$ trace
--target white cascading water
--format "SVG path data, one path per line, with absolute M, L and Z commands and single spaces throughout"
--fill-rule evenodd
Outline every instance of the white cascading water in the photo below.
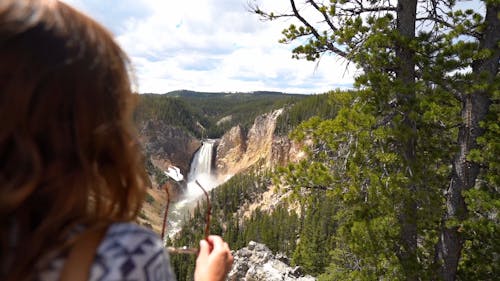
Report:
M 188 176 L 187 189 L 181 200 L 175 203 L 172 207 L 169 213 L 169 225 L 167 233 L 169 236 L 176 233 L 180 229 L 180 225 L 186 213 L 190 211 L 196 205 L 196 201 L 203 198 L 204 193 L 196 183 L 195 181 L 199 182 L 207 192 L 215 188 L 218 184 L 216 177 L 212 172 L 212 163 L 215 140 L 205 140 L 199 150 L 195 154 L 193 158 Z
M 214 141 L 205 141 L 195 155 L 191 164 L 190 169 L 189 176 L 195 179 L 198 175 L 205 174 L 210 174 L 212 166 L 212 157 Z
M 217 186 L 217 182 L 215 176 L 212 172 L 212 163 L 215 140 L 205 140 L 200 148 L 195 155 L 191 164 L 190 171 L 188 175 L 188 180 L 187 187 L 186 198 L 196 199 L 202 195 L 203 195 L 203 192 L 195 182 L 198 181 L 203 187 L 207 191 L 211 190 Z

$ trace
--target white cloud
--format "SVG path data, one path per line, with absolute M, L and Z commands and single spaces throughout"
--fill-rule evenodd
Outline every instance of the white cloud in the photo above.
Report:
M 162 93 L 179 89 L 188 89 L 202 91 L 242 91 L 271 90 L 298 93 L 317 93 L 340 87 L 352 85 L 354 70 L 345 73 L 345 64 L 332 56 L 324 56 L 318 66 L 315 62 L 300 61 L 291 59 L 291 46 L 279 44 L 278 40 L 281 36 L 281 30 L 291 22 L 261 22 L 257 16 L 247 11 L 247 0 L 168 1 L 163 0 L 66 0 L 95 18 L 113 31 L 118 41 L 129 55 L 135 68 L 140 92 Z M 265 4 L 272 9 L 287 10 L 287 1 L 267 0 Z

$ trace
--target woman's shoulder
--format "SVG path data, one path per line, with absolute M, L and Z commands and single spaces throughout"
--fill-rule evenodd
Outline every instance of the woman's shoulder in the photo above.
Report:
M 133 223 L 114 223 L 109 228 L 97 250 L 96 257 L 92 266 L 91 271 L 90 280 L 98 280 L 100 281 L 111 280 L 175 280 L 170 265 L 169 258 L 164 249 L 163 243 L 157 234 L 148 229 L 144 228 Z
M 126 222 L 118 222 L 110 225 L 98 249 L 98 252 L 123 247 L 128 249 L 135 248 L 145 248 L 143 247 L 161 249 L 163 248 L 161 239 L 158 235 L 149 229 L 145 228 L 134 223 Z
M 133 223 L 113 223 L 109 227 L 105 235 L 98 246 L 95 257 L 90 269 L 90 276 L 89 280 L 94 281 L 126 280 L 151 281 L 164 281 L 176 280 L 170 265 L 169 257 L 164 249 L 163 244 L 159 236 L 150 230 Z M 48 265 L 40 270 L 36 279 L 42 281 L 50 281 L 57 280 L 67 258 L 67 253 L 62 253 L 50 259 Z

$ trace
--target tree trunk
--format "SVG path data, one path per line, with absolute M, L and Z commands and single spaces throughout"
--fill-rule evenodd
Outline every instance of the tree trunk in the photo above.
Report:
M 452 178 L 446 196 L 446 212 L 444 221 L 455 220 L 461 222 L 467 218 L 467 209 L 462 192 L 474 187 L 480 168 L 478 163 L 468 161 L 467 157 L 472 149 L 478 149 L 477 138 L 483 134 L 484 129 L 480 127 L 480 123 L 487 115 L 491 101 L 489 91 L 485 90 L 463 95 L 461 116 L 463 122 L 459 130 L 458 139 L 459 151 L 454 158 L 452 169 Z M 480 48 L 492 50 L 494 54 L 487 59 L 475 61 L 472 66 L 475 77 L 486 74 L 488 78 L 480 82 L 492 83 L 498 73 L 500 54 L 498 43 L 500 39 L 500 20 L 497 15 L 500 11 L 500 5 L 488 4 L 485 20 L 486 28 L 480 39 Z M 458 226 L 450 227 L 444 226 L 437 247 L 437 256 L 441 278 L 446 281 L 456 280 L 457 269 L 464 241 Z
M 410 183 L 407 187 L 407 193 L 402 203 L 399 219 L 401 226 L 400 239 L 403 247 L 398 251 L 398 256 L 404 271 L 407 280 L 418 280 L 417 263 L 417 226 L 415 193 L 417 189 L 415 182 L 411 180 L 414 176 L 413 166 L 416 162 L 416 122 L 412 118 L 412 112 L 415 105 L 415 52 L 410 46 L 409 42 L 415 39 L 415 29 L 417 0 L 399 0 L 397 7 L 397 28 L 398 32 L 401 37 L 396 49 L 396 55 L 400 61 L 396 71 L 397 79 L 405 86 L 400 88 L 397 98 L 404 116 L 403 127 L 405 139 L 402 140 L 402 154 L 404 158 L 405 169 L 410 179 Z

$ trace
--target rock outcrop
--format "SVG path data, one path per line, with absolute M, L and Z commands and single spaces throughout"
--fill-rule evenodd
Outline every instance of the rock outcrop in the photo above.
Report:
M 215 165 L 217 170 L 224 173 L 228 171 L 229 167 L 228 164 L 235 163 L 239 162 L 242 158 L 246 150 L 246 138 L 240 125 L 237 125 L 229 131 L 223 135 L 218 144 L 217 148 Z
M 276 125 L 276 120 L 282 112 L 282 108 L 273 112 L 257 116 L 246 137 L 239 126 L 234 127 L 222 137 L 217 149 L 216 162 L 217 171 L 219 175 L 235 174 L 251 166 L 260 161 L 269 166 L 274 132 Z
M 296 162 L 305 157 L 305 153 L 302 149 L 302 144 L 291 140 L 286 136 L 275 136 L 276 121 L 282 113 L 283 109 L 279 109 L 270 113 L 264 114 L 257 117 L 246 135 L 245 135 L 240 125 L 234 127 L 221 138 L 217 149 L 215 166 L 219 175 L 233 175 L 259 162 L 264 167 L 272 167 L 285 165 L 290 162 Z
M 304 275 L 300 267 L 290 267 L 288 258 L 282 254 L 274 255 L 265 245 L 251 241 L 248 246 L 233 253 L 234 261 L 232 269 L 228 275 L 226 281 L 313 281 L 317 279 L 309 275 Z
M 269 152 L 271 151 L 271 147 L 276 126 L 276 121 L 278 117 L 283 113 L 283 109 L 279 109 L 270 113 L 258 116 L 255 120 L 253 125 L 250 129 L 248 133 L 248 139 L 246 155 L 247 153 L 251 159 L 255 155 L 262 155 L 263 151 L 267 152 L 266 160 L 270 160 L 269 157 L 270 157 Z
M 279 166 L 283 166 L 291 162 L 297 162 L 301 159 L 303 159 L 306 155 L 302 148 L 302 144 L 292 140 L 286 136 L 274 136 L 271 149 L 271 165 L 274 166 L 278 165 Z
M 201 146 L 201 142 L 181 128 L 170 126 L 161 121 L 154 120 L 156 121 L 148 121 L 139 125 L 139 134 L 141 137 L 141 142 L 145 150 L 146 154 L 150 156 L 154 165 L 163 170 L 167 170 L 170 165 L 174 165 L 180 168 L 182 174 L 187 176 L 191 159 L 195 151 Z

